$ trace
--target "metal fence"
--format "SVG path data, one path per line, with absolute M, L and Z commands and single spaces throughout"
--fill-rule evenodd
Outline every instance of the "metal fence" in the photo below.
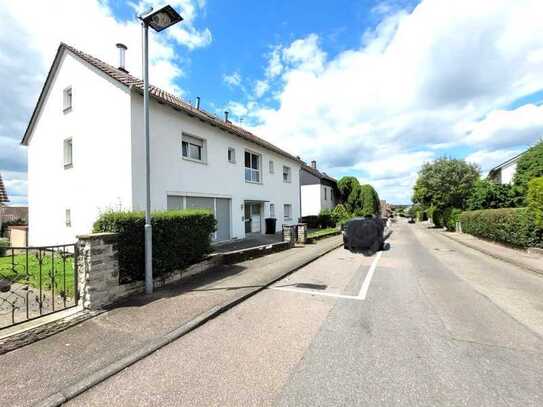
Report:
M 4 255 L 0 254 L 0 330 L 72 307 L 78 304 L 77 244 L 35 247 L 8 247 Z

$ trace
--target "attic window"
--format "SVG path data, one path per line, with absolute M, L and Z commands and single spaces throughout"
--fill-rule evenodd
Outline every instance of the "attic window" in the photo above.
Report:
M 64 89 L 63 94 L 63 112 L 67 112 L 71 111 L 72 107 L 72 88 L 71 86 Z

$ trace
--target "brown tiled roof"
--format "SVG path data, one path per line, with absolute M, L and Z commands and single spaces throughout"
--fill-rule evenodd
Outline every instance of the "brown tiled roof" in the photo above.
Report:
M 1 174 L 0 175 L 0 203 L 9 202 L 8 196 L 3 182 Z
M 298 158 L 292 155 L 250 132 L 229 122 L 225 122 L 214 115 L 201 109 L 197 109 L 174 95 L 155 86 L 149 85 L 149 92 L 150 96 L 159 101 L 170 105 L 175 109 L 235 135 L 266 148 L 297 162 L 302 163 Z M 133 76 L 126 72 L 119 69 L 73 47 L 63 43 L 61 43 L 43 89 L 36 107 L 22 141 L 22 144 L 27 144 L 28 140 L 37 111 L 53 71 L 58 59 L 61 55 L 63 50 L 67 50 L 115 80 L 126 86 L 130 87 L 140 93 L 143 93 L 143 80 Z

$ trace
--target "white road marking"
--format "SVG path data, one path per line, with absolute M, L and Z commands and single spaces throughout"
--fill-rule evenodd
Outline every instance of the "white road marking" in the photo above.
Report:
M 302 289 L 287 287 L 269 287 L 274 290 L 287 291 L 291 292 L 307 294 L 325 296 L 337 298 L 340 298 L 356 300 L 362 300 L 362 298 L 355 296 L 353 296 L 338 294 L 324 292 Z
M 376 256 L 372 263 L 363 283 L 359 293 L 358 296 L 359 297 L 363 300 L 365 300 L 370 283 L 377 266 L 377 264 L 382 255 L 382 251 L 379 251 Z
M 378 262 L 382 255 L 382 251 L 379 251 L 376 256 L 372 262 L 364 280 L 358 295 L 357 296 L 338 294 L 324 292 L 320 292 L 315 290 L 311 290 L 296 288 L 289 286 L 280 286 L 270 287 L 270 289 L 284 291 L 306 294 L 315 295 L 325 296 L 329 297 L 356 300 L 362 301 L 366 299 L 367 294 L 371 280 L 375 272 Z

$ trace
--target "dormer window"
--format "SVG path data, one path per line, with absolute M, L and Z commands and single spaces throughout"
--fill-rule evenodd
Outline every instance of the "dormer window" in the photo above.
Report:
M 71 86 L 64 89 L 63 94 L 63 110 L 65 113 L 71 111 L 72 107 L 72 88 Z

